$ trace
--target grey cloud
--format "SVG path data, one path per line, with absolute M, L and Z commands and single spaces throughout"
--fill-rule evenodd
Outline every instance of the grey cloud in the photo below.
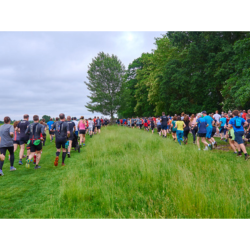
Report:
M 97 113 L 93 114 L 87 110 L 84 106 L 89 100 L 87 96 L 89 93 L 86 86 L 83 82 L 87 80 L 87 75 L 88 65 L 97 54 L 101 51 L 111 54 L 116 54 L 126 67 L 135 59 L 139 57 L 143 52 L 150 52 L 154 47 L 154 37 L 159 37 L 166 32 L 160 32 L 0 32 L 0 84 L 1 98 L 0 121 L 5 115 L 9 115 L 13 119 L 21 119 L 24 113 L 29 113 L 31 116 L 35 114 L 41 116 L 45 114 L 55 117 L 61 112 L 79 117 L 81 115 L 88 117 L 101 114 Z

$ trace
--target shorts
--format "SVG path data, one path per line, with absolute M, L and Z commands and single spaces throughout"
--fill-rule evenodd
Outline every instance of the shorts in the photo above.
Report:
M 85 134 L 85 131 L 87 130 L 79 130 L 79 134 Z
M 212 128 L 208 127 L 207 126 L 206 131 L 207 129 L 206 138 L 210 139 L 212 135 Z
M 97 126 L 97 129 L 101 129 L 101 126 Z
M 50 136 L 51 135 L 54 135 L 55 133 L 55 131 L 49 131 Z
M 165 125 L 161 125 L 161 129 L 163 130 L 167 130 L 168 128 L 167 127 L 169 126 Z
M 70 137 L 67 139 L 72 141 L 74 137 L 73 134 L 73 132 L 70 132 L 70 136 L 68 136 Z
M 152 131 L 153 130 L 155 126 L 151 126 Z
M 157 125 L 157 132 L 161 132 L 161 125 Z
M 134 127 L 134 124 L 130 125 L 133 127 Z
M 56 147 L 57 149 L 61 149 L 62 148 L 60 147 L 65 148 L 65 143 L 66 145 L 67 139 L 65 138 L 56 138 Z
M 221 127 L 219 133 L 225 132 L 224 133 L 224 135 L 226 135 L 227 129 L 223 127 Z
M 206 133 L 198 133 L 198 137 L 204 138 L 203 137 L 205 138 L 206 137 Z
M 243 144 L 243 139 L 242 138 L 244 134 L 244 131 L 237 131 L 239 132 L 234 132 L 235 136 L 235 141 L 239 144 Z
M 30 145 L 30 152 L 34 152 L 42 150 L 42 142 L 40 142 L 39 145 L 34 145 L 32 142 Z
M 142 124 L 137 125 L 141 128 L 142 126 Z
M 29 136 L 24 136 L 26 137 L 21 137 L 19 141 L 20 144 L 19 145 L 27 144 L 28 140 L 29 140 Z
M 91 127 L 93 126 L 89 127 L 89 131 L 93 131 L 93 127 Z
M 13 144 L 17 144 L 20 145 L 20 141 L 19 140 L 15 140 L 14 139 Z

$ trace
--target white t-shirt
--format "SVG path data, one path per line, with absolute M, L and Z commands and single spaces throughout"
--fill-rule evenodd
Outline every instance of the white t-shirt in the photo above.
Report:
M 214 118 L 218 123 L 221 117 L 219 114 L 214 114 L 213 118 Z
M 78 131 L 78 121 L 74 120 L 73 121 L 75 124 L 76 130 L 74 131 Z

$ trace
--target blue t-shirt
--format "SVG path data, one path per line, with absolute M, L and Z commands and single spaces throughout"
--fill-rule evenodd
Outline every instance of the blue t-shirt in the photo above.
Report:
M 230 119 L 229 124 L 231 124 L 233 126 L 234 132 L 244 131 L 243 123 L 244 124 L 245 123 L 245 119 L 235 116 L 234 118 Z M 235 126 L 235 122 L 236 118 L 242 119 L 241 120 L 241 127 L 240 128 L 236 128 Z
M 202 119 L 206 119 L 205 120 L 209 126 L 206 128 L 212 128 L 212 126 L 213 118 L 208 115 L 207 115 Z
M 207 133 L 206 127 L 207 123 L 207 122 L 203 117 L 202 119 L 201 117 L 197 119 L 198 127 L 199 128 L 198 133 Z
M 221 127 L 224 127 L 226 123 L 227 119 L 224 117 L 222 119 L 221 117 L 219 121 L 222 122 L 221 125 Z
M 54 124 L 54 121 L 50 121 L 48 122 L 47 123 L 48 127 L 49 125 L 49 131 L 51 128 L 52 124 Z

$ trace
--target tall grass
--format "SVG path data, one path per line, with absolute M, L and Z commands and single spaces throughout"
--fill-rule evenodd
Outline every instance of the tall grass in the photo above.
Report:
M 231 151 L 227 152 L 215 150 L 211 151 L 198 151 L 197 146 L 192 144 L 181 146 L 170 139 L 164 139 L 155 134 L 148 133 L 137 129 L 111 126 L 103 129 L 100 135 L 96 135 L 91 139 L 87 137 L 86 146 L 80 154 L 72 152 L 72 158 L 66 160 L 66 167 L 53 168 L 53 161 L 55 154 L 54 145 L 45 146 L 41 165 L 45 167 L 37 171 L 24 169 L 14 176 L 10 173 L 0 180 L 6 190 L 1 189 L 0 195 L 4 197 L 4 203 L 0 204 L 0 208 L 4 208 L 0 213 L 0 217 L 35 218 L 250 218 L 250 196 L 249 192 L 250 176 L 250 163 L 241 158 L 236 158 Z M 8 183 L 8 178 L 15 182 L 14 184 Z

